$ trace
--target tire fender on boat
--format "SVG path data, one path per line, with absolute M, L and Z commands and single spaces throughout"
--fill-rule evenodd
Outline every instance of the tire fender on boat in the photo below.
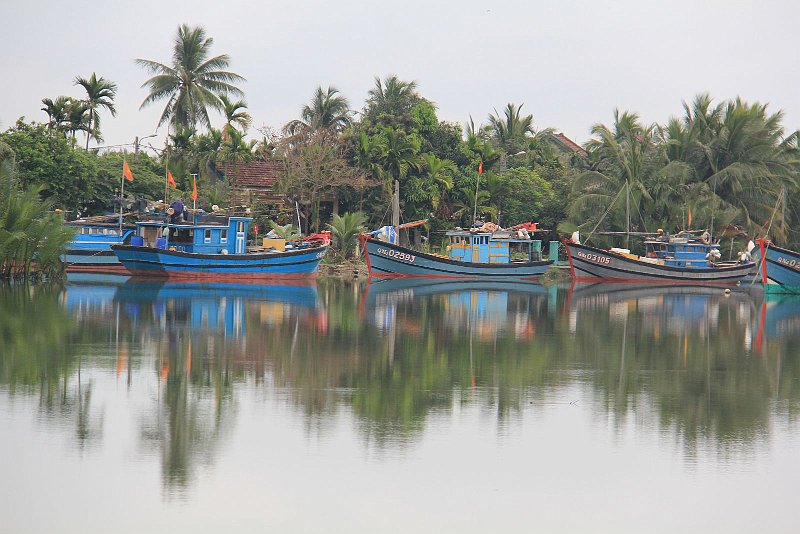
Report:
M 710 244 L 711 240 L 711 236 L 709 232 L 707 231 L 700 236 L 702 243 L 706 244 Z

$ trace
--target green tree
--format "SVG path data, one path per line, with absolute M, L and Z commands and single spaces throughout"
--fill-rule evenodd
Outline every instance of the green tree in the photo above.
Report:
M 73 84 L 82 86 L 86 92 L 86 97 L 85 101 L 88 107 L 89 116 L 85 147 L 88 151 L 89 142 L 92 137 L 98 142 L 103 140 L 100 129 L 100 119 L 99 108 L 104 108 L 108 110 L 112 116 L 116 116 L 116 109 L 114 105 L 114 100 L 117 90 L 117 85 L 113 82 L 102 77 L 98 78 L 94 72 L 89 78 L 76 77 Z
M 179 27 L 173 46 L 173 55 L 171 65 L 166 65 L 152 60 L 136 59 L 137 64 L 154 75 L 143 84 L 143 88 L 148 88 L 149 94 L 141 104 L 140 109 L 158 101 L 166 99 L 167 103 L 158 122 L 158 126 L 168 122 L 177 128 L 195 128 L 198 124 L 210 128 L 208 108 L 221 110 L 222 104 L 219 95 L 243 95 L 242 91 L 234 84 L 245 80 L 242 76 L 227 70 L 231 61 L 227 54 L 209 57 L 213 39 L 206 36 L 205 30 L 201 27 L 191 27 L 185 24 Z
M 73 238 L 74 232 L 63 225 L 61 216 L 53 211 L 53 201 L 41 198 L 42 185 L 35 185 L 23 190 L 17 178 L 13 157 L 7 155 L 0 163 L 0 277 L 7 279 L 29 279 L 34 272 L 32 268 L 35 260 L 35 273 L 51 278 L 59 277 L 64 271 L 59 257 L 64 253 L 66 246 Z
M 588 142 L 587 149 L 590 154 L 595 154 L 600 162 L 595 170 L 588 170 L 577 176 L 573 186 L 573 197 L 568 208 L 569 219 L 579 228 L 593 228 L 601 221 L 604 229 L 625 230 L 627 226 L 626 218 L 628 189 L 630 192 L 630 208 L 632 229 L 648 230 L 638 223 L 645 224 L 649 219 L 642 214 L 643 208 L 653 208 L 645 204 L 653 199 L 647 187 L 654 181 L 664 166 L 663 152 L 657 144 L 655 126 L 646 126 L 641 123 L 637 114 L 615 110 L 615 119 L 612 129 L 600 123 L 592 127 L 592 134 L 597 137 Z
M 329 130 L 333 132 L 340 132 L 350 125 L 352 120 L 349 102 L 345 97 L 339 94 L 339 90 L 330 85 L 325 91 L 319 85 L 310 104 L 305 105 L 301 112 L 301 120 L 292 121 L 286 125 L 286 131 L 292 135 L 297 134 L 304 130 L 316 131 L 320 129 Z
M 355 250 L 358 240 L 358 235 L 366 231 L 365 225 L 366 221 L 366 216 L 362 211 L 344 213 L 342 216 L 333 213 L 332 221 L 328 226 L 333 238 L 333 245 L 340 256 L 344 259 L 350 258 Z
M 395 75 L 391 75 L 383 80 L 376 76 L 373 88 L 369 90 L 364 115 L 365 122 L 369 124 L 384 127 L 398 128 L 408 132 L 414 122 L 411 113 L 415 105 L 424 101 L 417 92 L 417 83 L 413 81 L 403 81 Z
M 48 119 L 47 127 L 49 132 L 65 132 L 63 125 L 68 122 L 68 109 L 71 101 L 70 97 L 64 96 L 59 96 L 54 100 L 47 98 L 41 99 L 44 106 L 41 110 L 48 114 Z
M 765 104 L 744 102 L 739 98 L 713 106 L 709 95 L 701 94 L 696 97 L 691 106 L 684 103 L 685 115 L 681 121 L 671 120 L 662 132 L 670 162 L 683 173 L 683 181 L 693 189 L 704 192 L 703 198 L 715 197 L 705 202 L 715 208 L 703 214 L 704 223 L 710 226 L 713 218 L 715 227 L 738 222 L 753 231 L 771 219 L 785 186 L 791 189 L 797 187 L 798 160 L 793 149 L 792 136 L 786 137 L 782 126 L 783 112 L 769 114 Z M 787 227 L 780 211 L 773 229 L 780 241 L 789 237 L 780 230 Z
M 242 132 L 246 132 L 250 125 L 252 118 L 246 110 L 248 105 L 242 100 L 238 100 L 234 101 L 224 94 L 220 94 L 219 98 L 222 105 L 221 109 L 225 118 L 225 124 L 222 129 L 222 134 L 226 140 L 229 136 L 229 132 L 238 125 Z
M 67 128 L 70 133 L 71 145 L 74 147 L 76 143 L 76 133 L 79 131 L 89 133 L 90 129 L 89 108 L 88 104 L 83 101 L 71 98 L 67 107 Z
M 18 178 L 23 188 L 28 189 L 36 185 L 42 185 L 41 197 L 52 200 L 54 205 L 74 215 L 91 207 L 98 194 L 97 183 L 97 162 L 96 155 L 79 150 L 73 150 L 66 137 L 50 135 L 47 126 L 34 123 L 28 123 L 18 120 L 15 126 L 0 135 L 0 140 L 8 144 L 16 154 Z
M 488 130 L 497 146 L 507 154 L 515 154 L 519 152 L 524 151 L 528 148 L 528 136 L 534 134 L 533 123 L 533 115 L 521 116 L 521 110 L 524 104 L 517 106 L 512 103 L 508 103 L 505 109 L 502 118 L 496 110 L 494 115 L 489 115 L 489 123 Z

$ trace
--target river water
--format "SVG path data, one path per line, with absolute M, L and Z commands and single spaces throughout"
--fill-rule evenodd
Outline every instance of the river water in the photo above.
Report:
M 308 286 L 203 285 L 141 282 L 123 277 L 72 277 L 64 288 L 18 287 L 0 289 L 0 533 L 281 532 L 797 532 L 794 489 L 800 467 L 800 300 L 766 300 L 757 290 L 609 285 L 558 287 L 525 284 L 386 281 L 370 284 L 323 280 Z

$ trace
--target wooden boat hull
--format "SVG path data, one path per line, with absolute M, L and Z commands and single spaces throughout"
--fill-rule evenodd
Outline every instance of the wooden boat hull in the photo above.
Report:
M 755 269 L 755 263 L 751 262 L 745 264 L 707 268 L 676 267 L 645 263 L 608 251 L 571 242 L 565 242 L 573 278 L 578 281 L 593 281 L 651 283 L 729 284 L 733 285 L 747 278 Z
M 761 243 L 762 267 L 765 278 L 765 290 L 770 293 L 789 294 L 800 294 L 800 253 L 770 244 L 768 245 Z
M 535 279 L 543 274 L 553 262 L 549 260 L 504 264 L 474 263 L 460 261 L 415 251 L 409 248 L 366 237 L 364 241 L 368 269 L 371 277 L 381 278 L 404 277 L 495 279 Z
M 77 249 L 68 249 L 62 257 L 62 261 L 67 265 L 65 269 L 67 273 L 95 273 L 118 274 L 128 274 L 128 271 L 119 260 L 115 253 L 109 248 L 105 250 Z
M 111 247 L 123 265 L 135 276 L 143 276 L 175 279 L 215 281 L 220 280 L 284 280 L 309 278 L 315 276 L 319 264 L 327 250 L 327 246 L 315 247 L 287 252 L 272 252 L 237 254 L 204 254 L 137 246 L 116 245 Z

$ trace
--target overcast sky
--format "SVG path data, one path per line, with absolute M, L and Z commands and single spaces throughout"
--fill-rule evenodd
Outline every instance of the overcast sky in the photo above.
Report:
M 138 110 L 147 92 L 140 87 L 148 75 L 133 62 L 139 57 L 169 63 L 174 38 L 179 24 L 202 25 L 214 39 L 213 54 L 229 53 L 232 70 L 248 79 L 242 86 L 256 126 L 280 127 L 297 116 L 318 85 L 336 85 L 355 109 L 361 109 L 376 76 L 394 75 L 418 82 L 420 94 L 436 104 L 439 118 L 464 124 L 471 115 L 478 124 L 509 102 L 525 105 L 522 111 L 533 114 L 536 129 L 553 127 L 583 144 L 594 122 L 611 123 L 614 108 L 637 111 L 646 122 L 662 122 L 682 112 L 681 102 L 708 91 L 717 101 L 736 97 L 770 104 L 770 111 L 784 110 L 786 132 L 800 128 L 800 68 L 797 29 L 800 19 L 800 1 L 672 0 L 572 1 L 568 0 L 486 1 L 469 0 L 339 1 L 151 1 L 21 0 L 5 2 L 0 12 L 0 131 L 12 126 L 18 117 L 45 122 L 41 98 L 63 95 L 84 96 L 72 79 L 94 72 L 119 84 L 116 118 L 103 114 L 102 129 L 107 145 L 124 144 L 154 132 L 163 105 Z

